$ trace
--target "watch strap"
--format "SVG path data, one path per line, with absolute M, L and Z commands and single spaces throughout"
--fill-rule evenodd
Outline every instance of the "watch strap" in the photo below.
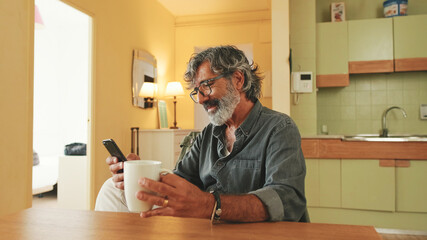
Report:
M 220 221 L 220 217 L 222 212 L 221 205 L 220 195 L 217 191 L 213 190 L 209 192 L 214 196 L 215 200 L 215 203 L 213 211 L 211 218 L 212 223 L 218 222 Z

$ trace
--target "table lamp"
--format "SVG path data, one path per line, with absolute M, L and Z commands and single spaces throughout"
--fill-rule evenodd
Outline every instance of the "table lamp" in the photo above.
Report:
M 170 127 L 172 129 L 178 129 L 177 125 L 176 116 L 176 107 L 177 99 L 176 101 L 177 96 L 182 96 L 184 95 L 184 91 L 182 86 L 180 82 L 170 82 L 167 84 L 166 91 L 166 96 L 171 97 L 173 96 L 174 100 L 173 99 L 174 105 L 174 126 Z

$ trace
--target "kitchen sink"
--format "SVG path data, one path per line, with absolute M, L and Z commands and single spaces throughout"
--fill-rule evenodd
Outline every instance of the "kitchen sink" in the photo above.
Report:
M 427 135 L 405 134 L 391 134 L 390 133 L 388 137 L 381 137 L 380 135 L 376 134 L 359 134 L 355 135 L 343 136 L 342 139 L 344 141 L 364 141 L 385 142 L 427 142 Z

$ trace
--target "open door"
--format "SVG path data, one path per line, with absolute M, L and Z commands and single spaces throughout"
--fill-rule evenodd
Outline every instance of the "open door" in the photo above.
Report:
M 90 150 L 91 115 L 92 55 L 92 17 L 58 0 L 35 0 L 36 12 L 35 16 L 37 25 L 34 32 L 34 85 L 33 130 L 33 148 L 39 159 L 39 164 L 33 166 L 32 190 L 33 194 L 33 207 L 41 202 L 50 201 L 50 206 L 63 208 L 84 209 L 90 209 L 90 153 L 86 150 L 86 157 L 79 156 L 77 160 L 72 156 L 64 156 L 64 149 L 65 145 L 77 142 L 86 144 L 86 149 Z M 41 198 L 36 197 L 48 193 L 48 196 Z M 76 166 L 73 171 L 69 166 Z M 36 18 L 42 18 L 41 22 Z

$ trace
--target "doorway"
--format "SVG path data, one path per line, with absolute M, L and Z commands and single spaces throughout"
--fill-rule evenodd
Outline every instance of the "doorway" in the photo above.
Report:
M 60 160 L 64 155 L 65 145 L 76 142 L 86 144 L 86 149 L 89 149 L 89 130 L 90 108 L 91 62 L 91 48 L 92 20 L 90 16 L 58 0 L 35 0 L 36 12 L 36 25 L 34 33 L 34 74 L 33 153 L 34 157 L 39 159 L 39 163 L 33 166 L 33 207 L 43 201 L 43 206 L 57 207 L 57 185 L 59 177 Z M 41 17 L 41 23 L 37 18 L 37 10 Z M 49 200 L 49 204 L 45 204 Z

